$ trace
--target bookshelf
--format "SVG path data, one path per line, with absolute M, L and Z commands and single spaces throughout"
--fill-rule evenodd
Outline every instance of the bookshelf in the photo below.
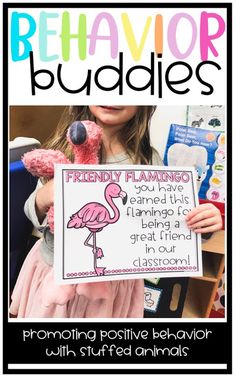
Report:
M 190 277 L 182 316 L 184 318 L 208 318 L 210 314 L 218 287 L 225 267 L 225 231 L 221 230 L 213 234 L 210 239 L 202 243 L 203 263 L 203 276 L 199 277 Z

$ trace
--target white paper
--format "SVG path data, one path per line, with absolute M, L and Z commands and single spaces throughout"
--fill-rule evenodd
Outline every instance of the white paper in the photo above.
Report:
M 116 166 L 112 169 L 105 165 L 92 166 L 70 165 L 56 165 L 55 186 L 55 257 L 54 264 L 56 282 L 68 284 L 84 282 L 155 277 L 198 276 L 202 274 L 201 246 L 200 236 L 189 230 L 186 225 L 185 218 L 188 212 L 198 204 L 197 191 L 195 183 L 195 173 L 193 168 L 180 167 L 126 166 Z M 124 197 L 128 202 L 123 204 Z

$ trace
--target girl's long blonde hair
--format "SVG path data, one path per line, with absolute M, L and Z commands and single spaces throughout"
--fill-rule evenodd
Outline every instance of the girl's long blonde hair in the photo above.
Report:
M 134 163 L 147 164 L 151 164 L 152 160 L 153 148 L 151 148 L 149 130 L 151 118 L 156 108 L 155 106 L 138 106 L 138 110 L 134 117 L 128 121 L 126 125 L 121 130 L 118 135 L 119 140 L 126 152 Z M 96 121 L 89 108 L 89 106 L 73 106 L 69 107 L 66 107 L 59 122 L 54 134 L 44 145 L 45 148 L 52 149 L 57 149 L 63 152 L 73 163 L 73 155 L 72 150 L 66 139 L 67 130 L 71 123 L 77 120 L 87 120 Z M 104 160 L 104 149 L 101 147 L 100 154 L 100 162 Z

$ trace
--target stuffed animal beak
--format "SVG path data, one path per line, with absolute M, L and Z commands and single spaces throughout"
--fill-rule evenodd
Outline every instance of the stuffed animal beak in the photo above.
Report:
M 69 136 L 71 140 L 71 142 L 75 145 L 79 145 L 83 144 L 86 140 L 87 136 L 87 132 L 85 127 L 82 122 L 78 121 L 76 121 L 72 123 L 69 130 Z

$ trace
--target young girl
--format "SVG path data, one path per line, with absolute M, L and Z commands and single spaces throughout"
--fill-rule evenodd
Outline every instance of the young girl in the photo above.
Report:
M 25 205 L 25 211 L 35 227 L 43 233 L 43 237 L 34 246 L 29 253 L 20 272 L 12 297 L 10 312 L 13 316 L 24 317 L 43 317 L 76 318 L 135 317 L 143 317 L 144 303 L 144 283 L 142 279 L 113 281 L 101 283 L 84 283 L 68 287 L 68 292 L 63 288 L 63 298 L 60 302 L 60 289 L 56 299 L 49 303 L 45 298 L 50 290 L 56 290 L 60 288 L 53 285 L 52 273 L 53 257 L 53 235 L 49 230 L 46 221 L 46 215 L 48 208 L 54 203 L 54 180 L 52 179 L 43 185 L 39 184 L 36 190 L 31 195 Z M 66 139 L 67 128 L 74 120 L 92 120 L 102 127 L 103 133 L 100 154 L 100 163 L 105 164 L 144 164 L 163 165 L 158 153 L 150 146 L 149 129 L 150 122 L 155 106 L 90 106 L 80 107 L 74 106 L 66 109 L 56 131 L 51 141 L 47 143 L 46 148 L 62 150 L 73 162 L 73 155 Z M 190 212 L 186 217 L 188 227 L 198 233 L 212 232 L 221 229 L 222 223 L 220 212 L 213 204 L 202 204 Z

